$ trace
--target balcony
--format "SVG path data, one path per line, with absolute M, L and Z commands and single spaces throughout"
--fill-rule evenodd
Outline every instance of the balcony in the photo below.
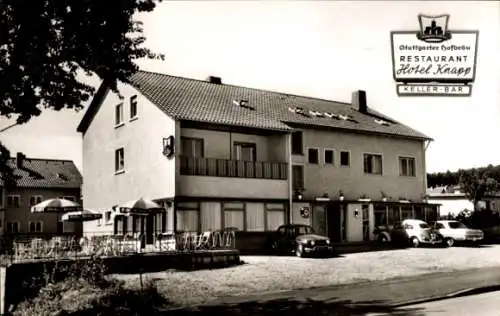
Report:
M 203 158 L 180 156 L 180 174 L 183 175 L 199 176 L 220 177 L 246 178 L 259 179 L 282 180 L 287 180 L 288 176 L 288 169 L 286 163 L 273 162 L 245 161 L 232 160 L 213 158 Z

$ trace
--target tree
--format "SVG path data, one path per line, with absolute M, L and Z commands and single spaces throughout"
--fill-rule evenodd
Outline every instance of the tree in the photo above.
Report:
M 473 204 L 476 210 L 477 203 L 483 199 L 486 195 L 494 193 L 499 190 L 500 186 L 499 182 L 495 179 L 489 176 L 488 169 L 472 169 L 467 171 L 461 170 L 459 177 L 459 181 L 461 188 L 464 192 L 467 197 Z
M 129 82 L 128 78 L 139 69 L 133 60 L 144 57 L 165 59 L 163 55 L 157 55 L 141 45 L 145 42 L 141 22 L 132 20 L 133 14 L 140 12 L 151 12 L 160 0 L 86 0 L 76 1 L 54 0 L 33 1 L 19 0 L 1 0 L 0 5 L 0 116 L 15 117 L 16 123 L 23 124 L 41 113 L 42 109 L 47 108 L 56 110 L 67 109 L 81 110 L 84 102 L 88 100 L 94 92 L 94 88 L 77 78 L 77 74 L 82 71 L 88 75 L 95 74 L 108 83 L 112 91 L 118 93 L 117 81 Z M 9 154 L 7 149 L 0 143 L 0 177 L 5 180 L 12 176 L 4 155 Z

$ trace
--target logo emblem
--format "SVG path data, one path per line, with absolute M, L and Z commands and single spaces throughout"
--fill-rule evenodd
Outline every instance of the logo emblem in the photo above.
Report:
M 402 96 L 470 96 L 472 91 L 472 84 L 475 79 L 476 62 L 478 38 L 478 31 L 456 30 L 448 30 L 450 15 L 446 14 L 435 16 L 431 16 L 420 14 L 418 18 L 420 29 L 413 31 L 391 31 L 391 38 L 393 70 L 393 77 L 396 83 L 397 95 Z
M 300 208 L 300 215 L 304 218 L 309 218 L 310 214 L 310 210 L 309 207 L 304 207 Z

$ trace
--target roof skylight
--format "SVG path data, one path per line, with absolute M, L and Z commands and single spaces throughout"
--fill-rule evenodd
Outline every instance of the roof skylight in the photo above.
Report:
M 234 104 L 241 107 L 252 110 L 256 110 L 255 109 L 254 107 L 249 105 L 249 101 L 246 99 L 242 99 L 238 100 L 233 100 L 233 104 Z
M 339 119 L 339 116 L 336 114 L 328 112 L 326 112 L 324 113 L 327 118 L 330 118 Z
M 299 114 L 306 117 L 310 117 L 309 116 L 305 111 L 303 108 L 299 107 L 294 107 L 296 108 L 289 108 L 289 111 L 294 113 Z
M 379 119 L 375 119 L 375 121 L 374 119 L 375 123 L 386 126 L 387 126 L 391 125 L 386 121 Z
M 324 113 L 323 112 L 315 111 L 310 110 L 309 113 L 310 114 L 313 116 L 318 117 L 324 117 Z
M 61 173 L 58 173 L 56 174 L 59 179 L 66 181 L 68 181 L 68 179 L 65 175 Z

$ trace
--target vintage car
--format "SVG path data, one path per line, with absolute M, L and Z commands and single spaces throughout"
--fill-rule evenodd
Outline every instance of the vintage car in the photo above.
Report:
M 305 257 L 306 255 L 319 254 L 332 254 L 335 248 L 331 245 L 330 238 L 316 234 L 313 228 L 309 225 L 295 224 L 280 225 L 271 238 L 271 246 L 273 251 L 277 253 L 281 253 L 294 252 L 299 257 Z
M 482 230 L 469 228 L 464 224 L 458 221 L 454 220 L 439 220 L 434 223 L 434 227 L 444 239 L 444 241 L 448 247 L 454 246 L 455 242 L 476 242 L 480 241 L 484 239 L 484 234 Z
M 414 247 L 418 247 L 422 244 L 435 245 L 443 243 L 443 239 L 441 235 L 434 229 L 423 220 L 413 219 L 406 219 L 401 222 L 396 224 L 390 232 L 390 238 L 392 243 L 402 246 L 410 245 Z

